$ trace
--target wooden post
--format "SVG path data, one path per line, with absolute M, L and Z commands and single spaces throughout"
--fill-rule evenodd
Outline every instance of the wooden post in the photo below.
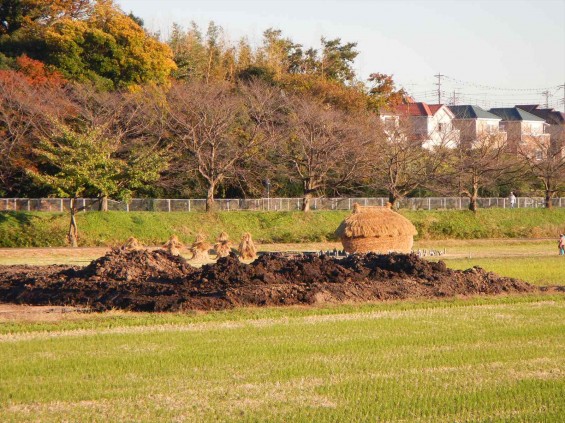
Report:
M 170 214 L 171 210 L 171 200 L 169 199 L 167 199 L 167 205 L 168 211 Z

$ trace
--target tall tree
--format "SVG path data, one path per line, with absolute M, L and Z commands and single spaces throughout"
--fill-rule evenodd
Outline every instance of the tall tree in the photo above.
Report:
M 206 84 L 198 82 L 187 84 L 176 83 L 167 94 L 165 117 L 168 133 L 179 157 L 176 162 L 177 172 L 199 177 L 206 184 L 206 211 L 214 210 L 214 197 L 218 186 L 226 180 L 235 177 L 245 163 L 264 152 L 266 145 L 272 141 L 276 135 L 273 129 L 279 107 L 279 92 L 271 87 L 261 85 L 259 89 L 253 84 L 249 86 L 243 86 L 241 93 L 236 92 L 232 86 L 225 83 Z
M 160 124 L 152 120 L 153 115 L 149 109 L 153 100 L 149 98 L 152 93 L 149 88 L 143 92 L 101 92 L 88 85 L 74 85 L 68 89 L 68 95 L 74 106 L 75 114 L 67 119 L 76 127 L 85 130 L 92 128 L 102 132 L 99 137 L 114 140 L 115 149 L 111 154 L 113 158 L 136 162 L 150 161 L 156 158 L 165 159 L 167 154 L 166 148 L 160 145 L 162 132 Z M 90 193 L 98 197 L 101 211 L 107 211 L 108 197 L 114 193 L 102 190 Z M 142 189 L 143 185 L 135 185 L 135 177 L 129 189 Z M 136 171 L 134 166 L 131 171 Z M 125 181 L 120 181 L 121 185 Z
M 345 83 L 351 83 L 355 78 L 355 72 L 353 68 L 353 63 L 359 52 L 355 50 L 357 43 L 350 42 L 343 44 L 340 38 L 333 39 L 329 40 L 323 37 L 321 38 L 322 48 L 321 57 L 319 60 L 319 72 L 323 77 Z
M 199 27 L 195 22 L 191 22 L 190 28 L 185 31 L 179 24 L 173 23 L 171 34 L 167 42 L 173 53 L 173 57 L 177 67 L 173 72 L 173 76 L 177 79 L 187 80 L 192 79 L 199 80 L 205 78 L 208 61 L 206 50 L 203 41 L 203 36 Z
M 76 220 L 77 206 L 76 199 L 82 195 L 101 193 L 123 199 L 129 197 L 132 189 L 154 181 L 159 178 L 159 172 L 165 167 L 165 162 L 160 154 L 147 155 L 126 159 L 115 157 L 119 146 L 119 140 L 108 135 L 105 126 L 76 129 L 61 122 L 54 122 L 54 131 L 51 136 L 43 137 L 34 150 L 37 160 L 27 168 L 28 173 L 40 183 L 52 188 L 58 195 L 71 197 L 68 239 L 72 247 L 78 246 L 78 228 Z
M 16 65 L 21 68 L 19 72 L 8 70 L 0 70 L 0 184 L 5 192 L 14 195 L 23 195 L 29 192 L 30 187 L 23 182 L 25 164 L 31 160 L 30 152 L 40 136 L 46 135 L 49 131 L 51 116 L 65 116 L 73 106 L 67 101 L 62 85 L 62 80 L 56 75 L 53 79 L 40 63 L 27 58 L 19 58 Z
M 412 132 L 411 124 L 403 119 L 392 118 L 392 122 L 386 122 L 387 124 L 378 125 L 372 133 L 373 144 L 369 153 L 370 159 L 367 166 L 369 170 L 370 185 L 378 189 L 384 188 L 388 192 L 389 202 L 394 206 L 397 201 L 419 188 L 428 186 L 445 162 L 445 148 L 437 148 L 432 151 L 422 148 L 422 140 L 410 136 Z
M 106 88 L 131 87 L 147 82 L 165 83 L 175 66 L 170 49 L 150 35 L 131 18 L 121 11 L 112 0 L 62 0 L 45 2 L 40 0 L 23 0 L 26 8 L 17 24 L 18 28 L 0 39 L 0 48 L 8 55 L 14 57 L 24 53 L 47 64 L 55 66 L 65 77 L 82 81 L 91 80 Z
M 366 138 L 358 132 L 365 127 L 343 112 L 326 107 L 314 100 L 296 97 L 290 100 L 290 112 L 287 142 L 279 146 L 279 159 L 287 165 L 288 173 L 291 178 L 297 178 L 303 185 L 303 198 L 302 211 L 309 211 L 311 206 L 311 200 L 315 194 L 327 188 L 337 189 L 353 179 L 359 171 L 361 162 L 365 158 Z
M 450 150 L 449 165 L 444 168 L 442 173 L 438 179 L 440 183 L 435 188 L 440 192 L 452 192 L 470 199 L 469 210 L 476 212 L 478 208 L 477 200 L 481 191 L 486 188 L 495 186 L 499 182 L 504 180 L 510 176 L 518 174 L 520 170 L 517 165 L 516 156 L 508 153 L 506 138 L 499 134 L 491 134 L 485 133 L 470 142 L 466 140 L 458 142 L 456 148 Z
M 368 77 L 369 87 L 368 93 L 370 97 L 372 105 L 377 111 L 385 110 L 389 110 L 402 103 L 407 94 L 403 89 L 397 89 L 391 75 L 379 73 L 373 73 Z
M 565 131 L 561 130 L 557 139 L 550 140 L 548 137 L 532 136 L 529 143 L 518 143 L 518 154 L 525 166 L 529 175 L 536 179 L 541 184 L 544 194 L 544 203 L 546 208 L 552 208 L 552 200 L 558 192 L 565 191 Z

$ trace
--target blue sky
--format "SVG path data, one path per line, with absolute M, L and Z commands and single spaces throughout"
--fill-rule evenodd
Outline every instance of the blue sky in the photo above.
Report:
M 503 106 L 524 103 L 545 103 L 546 97 L 540 93 L 547 89 L 549 106 L 563 109 L 564 90 L 556 87 L 565 83 L 565 0 L 476 0 L 427 1 L 421 0 L 301 0 L 116 0 L 122 9 L 143 18 L 148 29 L 160 32 L 166 38 L 174 21 L 185 27 L 193 20 L 204 29 L 211 20 L 222 26 L 228 39 L 234 42 L 243 35 L 253 44 L 258 44 L 264 30 L 270 27 L 281 29 L 284 35 L 306 46 L 318 47 L 320 37 L 339 38 L 346 42 L 357 42 L 360 53 L 355 66 L 359 76 L 366 78 L 371 72 L 392 73 L 397 84 L 404 87 L 420 101 L 437 102 L 435 73 L 447 75 L 442 80 L 443 102 L 450 100 L 454 91 L 458 104 L 474 103 L 485 107 Z

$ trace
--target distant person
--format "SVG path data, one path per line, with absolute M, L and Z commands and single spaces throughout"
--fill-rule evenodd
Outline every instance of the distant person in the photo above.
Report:
M 516 195 L 515 197 L 514 192 L 511 192 L 509 197 L 510 203 L 511 208 L 514 208 L 516 204 Z
M 565 255 L 565 234 L 560 234 L 559 241 L 558 240 L 559 255 Z

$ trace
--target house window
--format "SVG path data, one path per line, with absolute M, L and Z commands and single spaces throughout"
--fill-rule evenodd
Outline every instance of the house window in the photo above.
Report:
M 535 151 L 535 159 L 539 161 L 543 160 L 544 156 L 543 151 L 539 149 Z
M 447 123 L 438 123 L 438 128 L 439 132 L 447 132 L 449 129 L 449 124 Z

